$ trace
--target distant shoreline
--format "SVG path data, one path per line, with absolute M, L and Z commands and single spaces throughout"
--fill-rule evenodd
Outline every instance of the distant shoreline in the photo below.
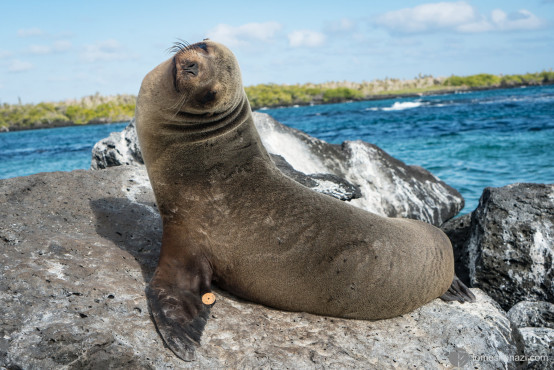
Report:
M 371 101 L 406 98 L 415 98 L 425 96 L 443 95 L 456 93 L 518 88 L 527 87 L 554 85 L 554 80 L 550 80 L 545 82 L 540 82 L 513 84 L 506 86 L 476 86 L 472 87 L 464 86 L 437 88 L 422 88 L 421 91 L 405 93 L 397 92 L 373 94 L 365 96 L 338 96 L 328 100 L 324 101 L 321 95 L 305 101 L 293 101 L 287 104 L 282 102 L 260 106 L 251 103 L 253 111 L 260 110 L 298 106 L 322 105 L 335 104 L 351 101 Z M 69 120 L 55 120 L 45 123 L 34 123 L 23 125 L 17 125 L 0 126 L 0 133 L 51 128 L 91 125 L 122 123 L 130 121 L 133 117 L 129 114 L 131 110 L 127 109 L 127 115 L 123 114 L 119 114 L 115 119 L 103 118 L 95 119 L 85 122 L 76 122 Z M 274 85 L 278 88 L 286 85 Z M 246 91 L 253 87 L 247 87 Z M 106 99 L 101 97 L 98 99 Z
M 276 105 L 253 108 L 252 110 L 254 111 L 279 108 L 287 108 L 295 106 L 327 105 L 334 104 L 338 104 L 353 101 L 359 102 L 364 101 L 375 101 L 392 99 L 411 98 L 415 98 L 425 96 L 436 96 L 466 92 L 485 91 L 491 90 L 512 89 L 539 86 L 553 85 L 554 83 L 544 83 L 542 84 L 524 84 L 516 86 L 476 87 L 460 89 L 461 88 L 451 89 L 443 89 L 428 91 L 424 91 L 417 93 L 402 93 L 380 94 L 372 95 L 362 98 L 345 99 L 340 101 L 326 102 L 322 102 L 314 101 L 306 103 L 299 103 L 284 105 Z
M 76 123 L 64 121 L 33 125 L 32 127 L 24 126 L 12 126 L 5 130 L 5 127 L 0 127 L 0 133 L 5 132 L 15 132 L 20 131 L 35 130 L 53 128 L 59 128 L 77 126 L 105 125 L 110 124 L 115 124 L 129 122 L 132 118 L 128 120 L 106 121 L 93 121 L 86 123 Z

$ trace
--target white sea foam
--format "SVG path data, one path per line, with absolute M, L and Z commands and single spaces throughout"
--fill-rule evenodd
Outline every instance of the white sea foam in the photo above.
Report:
M 280 131 L 269 125 L 258 126 L 258 130 L 261 134 L 261 139 L 264 146 L 268 152 L 281 155 L 295 169 L 306 174 L 321 173 L 325 173 L 329 172 L 326 166 L 323 164 L 318 156 L 312 152 L 307 144 L 298 138 L 289 133 Z
M 426 105 L 430 104 L 429 103 L 419 102 L 421 101 L 418 101 L 414 102 L 395 102 L 392 106 L 388 107 L 375 107 L 367 108 L 364 110 L 369 111 L 380 111 L 378 110 L 387 111 L 398 111 L 415 108 Z
M 395 102 L 392 107 L 388 107 L 382 108 L 382 110 L 387 111 L 396 111 L 415 108 L 422 106 L 424 104 L 421 102 Z

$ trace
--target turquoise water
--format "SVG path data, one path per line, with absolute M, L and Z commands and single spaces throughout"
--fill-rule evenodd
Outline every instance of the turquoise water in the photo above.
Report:
M 483 189 L 488 186 L 498 187 L 517 182 L 554 183 L 554 86 L 546 86 L 496 90 L 389 100 L 291 108 L 270 109 L 264 110 L 281 122 L 329 142 L 339 144 L 343 141 L 360 139 L 377 145 L 393 156 L 409 164 L 422 166 L 462 193 L 467 203 L 462 214 L 475 209 Z
M 475 208 L 483 189 L 488 186 L 502 186 L 516 182 L 554 183 L 554 86 L 544 86 L 421 97 L 263 110 L 282 122 L 326 141 L 339 144 L 343 141 L 361 139 L 377 145 L 395 157 L 407 163 L 424 167 L 461 192 L 466 200 L 466 207 L 461 213 L 467 213 Z M 0 179 L 46 171 L 65 171 L 90 168 L 91 148 L 97 141 L 108 136 L 110 132 L 122 130 L 126 124 L 82 126 L 0 133 Z
M 128 123 L 117 123 L 119 124 L 76 126 L 35 130 L 30 130 L 0 133 L 0 178 L 7 178 L 28 175 L 41 172 L 66 171 L 77 169 L 89 169 L 91 162 L 91 151 L 95 143 L 101 139 L 107 137 L 111 132 L 121 131 Z

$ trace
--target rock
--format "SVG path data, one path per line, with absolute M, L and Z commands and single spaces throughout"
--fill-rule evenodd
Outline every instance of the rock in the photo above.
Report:
M 513 306 L 507 313 L 508 318 L 518 327 L 544 327 L 554 329 L 554 304 L 549 302 L 539 301 L 541 302 L 526 301 L 522 301 Z
M 421 167 L 407 165 L 395 159 L 376 146 L 360 141 L 345 141 L 342 146 L 330 144 L 299 131 L 281 124 L 266 114 L 254 112 L 253 117 L 263 143 L 269 153 L 280 156 L 289 165 L 280 167 L 292 167 L 295 173 L 304 175 L 293 177 L 296 181 L 300 178 L 313 180 L 318 186 L 310 186 L 315 190 L 349 201 L 356 206 L 384 216 L 414 218 L 439 226 L 454 216 L 463 208 L 464 202 L 462 196 L 455 190 Z M 95 145 L 91 168 L 96 169 L 125 164 L 141 164 L 134 125 L 130 124 L 122 134 L 115 133 Z
M 441 368 L 473 362 L 483 369 L 516 368 L 510 357 L 523 354 L 523 344 L 517 330 L 495 303 L 478 289 L 473 289 L 478 301 L 472 304 L 447 303 L 437 299 L 413 312 L 394 319 L 378 321 L 347 320 L 276 310 L 240 300 L 216 288 L 217 304 L 213 307 L 195 363 L 183 363 L 166 347 L 156 330 L 148 310 L 144 290 L 156 266 L 161 237 L 161 224 L 144 167 L 123 166 L 99 171 L 82 171 L 47 173 L 0 181 L 0 267 L 0 368 L 182 368 L 368 368 Z
M 140 149 L 137 136 L 134 117 L 127 127 L 121 132 L 112 132 L 109 137 L 102 140 L 95 144 L 92 151 L 92 156 L 91 169 L 103 169 L 114 166 L 125 165 L 144 165 L 144 163 Z
M 471 216 L 470 237 L 463 247 L 468 256 L 468 267 L 471 286 L 479 287 L 492 297 L 506 310 L 522 300 L 536 300 L 554 302 L 554 287 L 553 283 L 554 271 L 554 184 L 514 184 L 499 188 L 485 188 L 478 206 Z
M 274 154 L 269 154 L 280 171 L 297 182 L 316 191 L 332 196 L 340 200 L 348 201 L 362 197 L 359 187 L 350 183 L 336 175 L 328 174 L 317 174 L 307 175 L 294 169 L 282 156 Z
M 554 368 L 554 329 L 550 328 L 545 328 L 525 327 L 520 329 L 525 345 L 525 358 L 528 363 L 527 369 L 545 369 L 545 370 Z
M 554 368 L 554 304 L 549 302 L 544 302 L 522 301 L 513 306 L 508 312 L 507 315 L 511 322 L 518 327 L 522 335 L 525 345 L 525 355 L 528 361 L 528 369 L 550 369 Z
M 468 250 L 464 246 L 469 239 L 471 228 L 471 214 L 467 214 L 448 221 L 441 226 L 442 231 L 449 237 L 453 247 L 455 263 L 455 273 L 462 282 L 468 286 L 470 286 L 469 270 L 469 255 Z

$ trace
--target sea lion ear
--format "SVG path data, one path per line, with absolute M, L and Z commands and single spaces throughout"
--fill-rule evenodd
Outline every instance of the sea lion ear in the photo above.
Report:
M 203 41 L 208 41 L 211 39 L 207 38 L 204 38 Z

